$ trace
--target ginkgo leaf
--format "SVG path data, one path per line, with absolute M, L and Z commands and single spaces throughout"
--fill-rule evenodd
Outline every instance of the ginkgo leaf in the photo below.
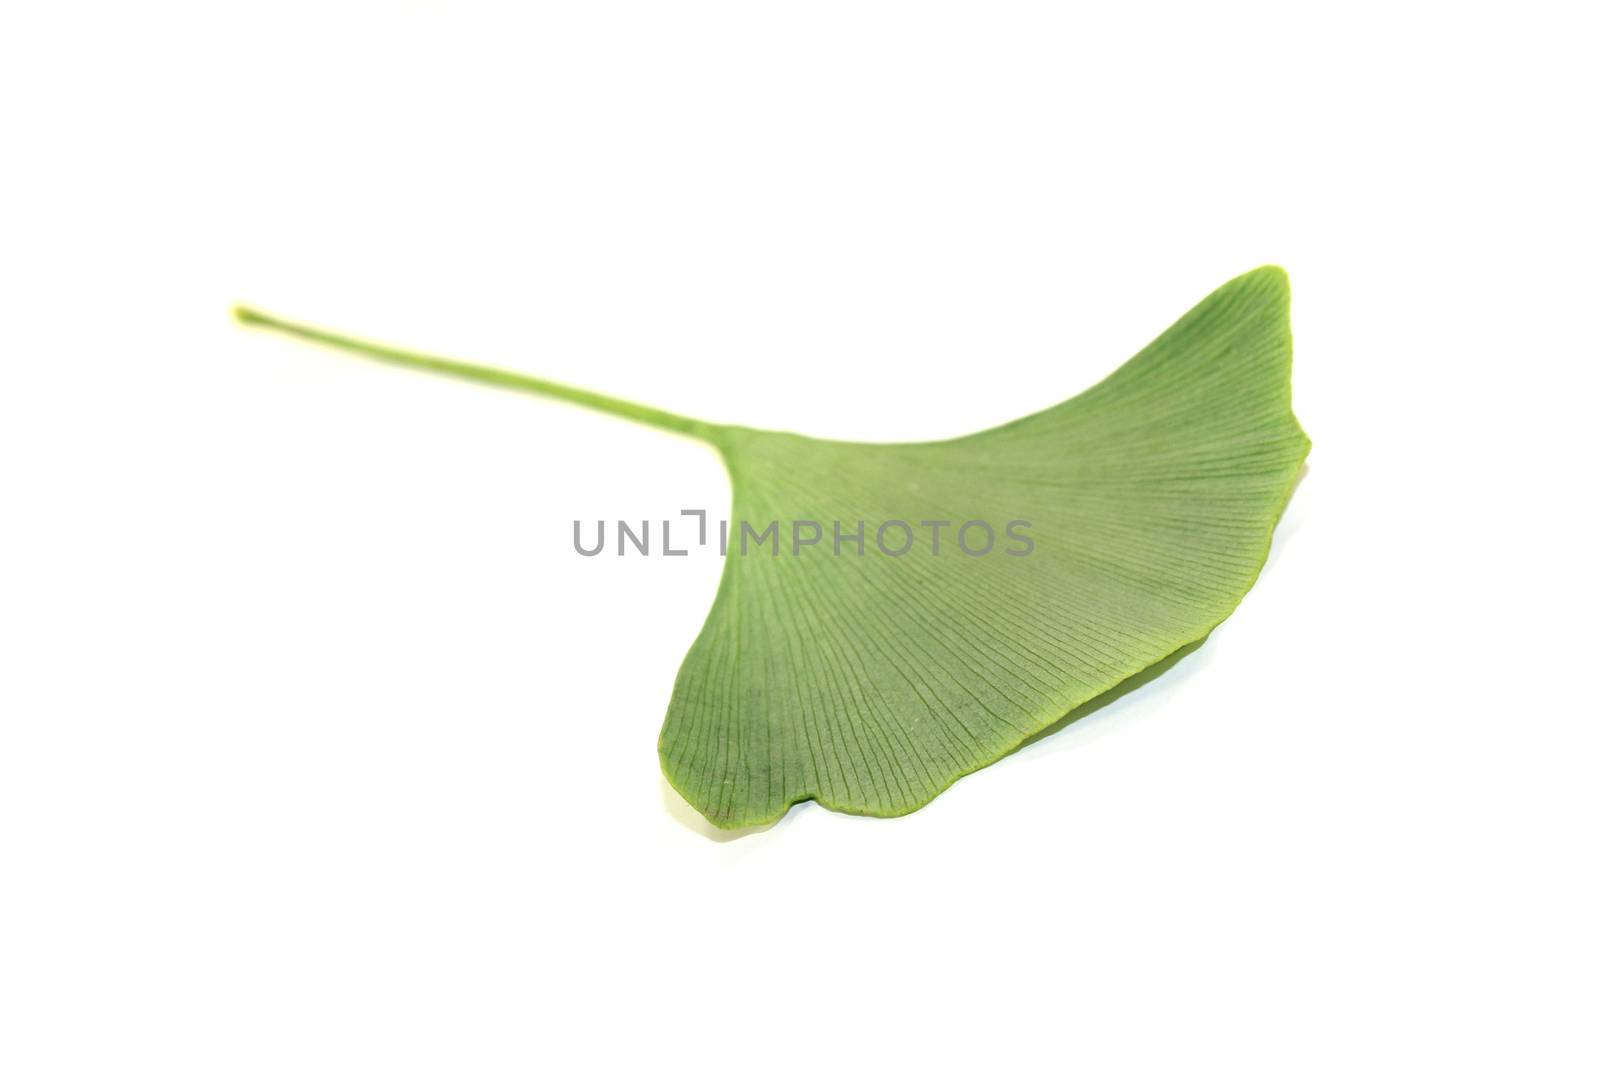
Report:
M 733 487 L 726 564 L 711 611 L 679 670 L 659 742 L 661 765 L 671 785 L 715 825 L 728 828 L 766 824 L 805 799 L 844 812 L 888 816 L 919 809 L 961 776 L 993 762 L 1089 703 L 1201 640 L 1233 611 L 1264 565 L 1274 528 L 1311 444 L 1291 412 L 1288 289 L 1285 273 L 1268 266 L 1227 282 L 1102 382 L 1061 404 L 990 430 L 950 440 L 908 444 L 850 443 L 708 423 L 522 375 L 373 345 L 239 309 L 240 319 L 390 362 L 574 401 L 711 442 L 723 455 Z

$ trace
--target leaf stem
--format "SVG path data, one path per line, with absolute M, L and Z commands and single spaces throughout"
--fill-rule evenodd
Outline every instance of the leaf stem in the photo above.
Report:
M 554 398 L 674 432 L 715 443 L 719 426 L 637 403 L 515 372 L 385 346 L 274 317 L 245 306 L 235 306 L 234 317 L 243 324 L 268 329 L 378 361 L 508 389 Z

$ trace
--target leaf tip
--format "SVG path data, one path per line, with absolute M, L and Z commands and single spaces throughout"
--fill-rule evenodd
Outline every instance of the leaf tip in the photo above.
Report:
M 1276 264 L 1265 264 L 1235 278 L 1231 284 L 1256 289 L 1262 292 L 1287 297 L 1290 289 L 1289 277 L 1285 268 Z

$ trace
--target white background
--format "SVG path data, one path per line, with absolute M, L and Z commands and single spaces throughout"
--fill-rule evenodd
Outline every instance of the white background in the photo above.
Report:
M 1596 1063 L 1597 1019 L 1594 437 L 1597 210 L 1595 34 L 1575 5 L 1378 4 L 960 5 L 855 3 L 423 4 L 7 5 L 0 43 L 0 1062 L 31 1064 L 498 1064 L 546 1062 Z M 569 547 L 572 518 L 650 518 L 729 503 L 719 460 L 697 444 L 554 403 L 381 368 L 236 327 L 233 301 L 371 336 L 553 377 L 715 420 L 873 441 L 954 436 L 1041 408 L 1094 383 L 1234 273 L 1283 263 L 1294 285 L 1295 405 L 1315 447 L 1258 586 L 1201 650 L 1137 694 L 958 784 L 918 814 L 880 822 L 804 807 L 760 834 L 717 835 L 662 782 L 654 746 L 674 674 L 715 592 L 719 559 L 582 559 Z

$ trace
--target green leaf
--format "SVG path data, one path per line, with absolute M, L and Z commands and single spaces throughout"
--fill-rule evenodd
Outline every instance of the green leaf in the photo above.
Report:
M 766 824 L 805 799 L 844 812 L 884 816 L 911 812 L 963 777 L 1197 644 L 1232 611 L 1255 580 L 1310 444 L 1291 411 L 1287 278 L 1271 266 L 1234 278 L 1098 385 L 1050 409 L 971 436 L 926 444 L 860 444 L 711 424 L 525 376 L 381 347 L 240 310 L 240 318 L 378 359 L 569 400 L 710 441 L 724 457 L 734 487 L 727 558 L 716 600 L 678 675 L 659 742 L 662 769 L 674 787 L 715 825 L 730 828 Z

